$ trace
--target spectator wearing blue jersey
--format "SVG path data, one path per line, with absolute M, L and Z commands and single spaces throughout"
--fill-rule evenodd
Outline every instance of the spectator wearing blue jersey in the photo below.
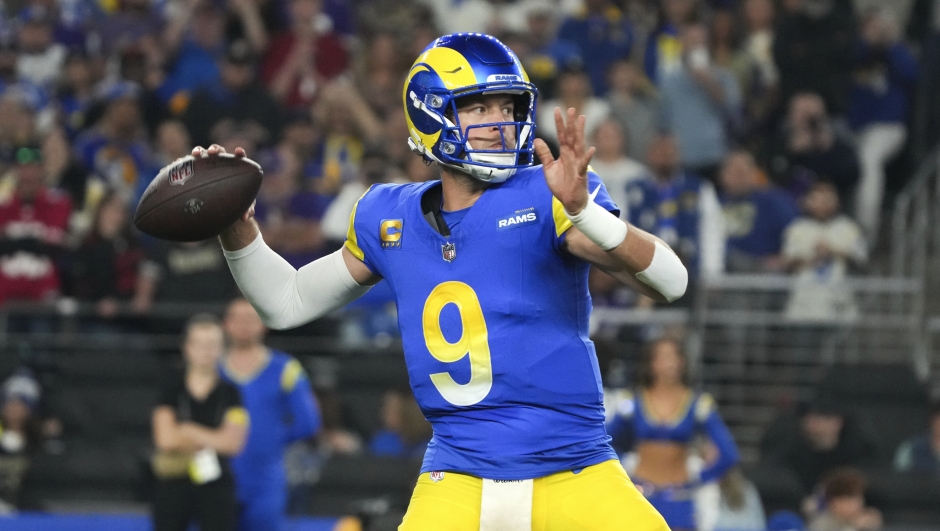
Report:
M 708 47 L 708 32 L 703 24 L 693 23 L 682 27 L 680 35 L 682 46 L 682 63 L 680 68 L 662 75 L 659 81 L 664 129 L 678 137 L 682 164 L 714 183 L 718 169 L 729 148 L 729 125 L 739 118 L 741 97 L 737 79 L 731 71 L 713 62 Z
M 711 183 L 684 169 L 680 163 L 677 143 L 674 137 L 664 136 L 657 138 L 651 145 L 647 161 L 653 178 L 634 180 L 627 184 L 627 204 L 623 206 L 623 218 L 666 241 L 676 252 L 690 272 L 690 277 L 719 274 L 723 271 L 724 257 L 724 231 L 721 209 L 716 192 Z
M 665 337 L 650 344 L 644 352 L 638 374 L 638 385 L 635 393 L 625 393 L 614 400 L 616 413 L 607 424 L 608 435 L 633 451 L 622 459 L 625 468 L 650 502 L 663 516 L 673 531 L 697 529 L 694 502 L 695 489 L 703 484 L 719 480 L 739 461 L 739 452 L 730 432 L 722 420 L 711 395 L 694 391 L 690 386 L 686 360 L 677 341 Z M 717 456 L 698 471 L 688 466 L 691 443 L 698 434 L 704 434 L 717 448 Z
M 595 95 L 604 95 L 607 90 L 607 69 L 615 61 L 629 56 L 634 43 L 634 31 L 632 25 L 618 8 L 608 0 L 586 0 L 582 14 L 564 21 L 559 30 L 558 39 L 573 43 L 579 48 Z
M 733 152 L 727 157 L 720 171 L 721 197 L 726 238 L 726 270 L 730 272 L 767 272 L 782 271 L 787 264 L 781 254 L 783 235 L 788 226 L 799 214 L 797 204 L 789 195 L 772 185 L 767 185 L 750 153 L 742 150 Z
M 854 214 L 871 243 L 877 237 L 885 185 L 885 164 L 901 150 L 907 137 L 906 123 L 918 74 L 917 58 L 900 39 L 897 18 L 888 6 L 867 12 L 862 24 L 861 38 L 856 45 L 855 58 L 855 76 L 849 95 L 847 118 L 857 136 L 859 157 L 862 171 L 856 194 Z
M 556 36 L 558 26 L 552 6 L 548 4 L 534 4 L 527 13 L 527 33 L 520 35 L 525 41 L 526 53 L 524 58 L 520 53 L 520 58 L 531 80 L 539 87 L 540 95 L 551 99 L 555 94 L 555 82 L 560 72 L 570 65 L 583 63 L 582 50 L 574 43 Z
M 263 342 L 266 329 L 254 308 L 245 299 L 236 299 L 228 305 L 224 325 L 230 347 L 221 365 L 222 378 L 239 385 L 245 407 L 253 421 L 244 451 L 232 460 L 240 509 L 239 527 L 240 531 L 281 531 L 286 527 L 287 479 L 284 461 L 285 450 L 291 442 L 312 438 L 320 428 L 320 416 L 310 383 L 301 364 L 288 354 L 268 348 Z
M 106 187 L 118 190 L 132 198 L 131 204 L 135 204 L 146 187 L 159 170 L 147 140 L 140 103 L 141 89 L 137 84 L 126 82 L 117 82 L 103 88 L 100 95 L 105 107 L 102 115 L 94 127 L 80 134 L 73 145 L 76 156 L 97 178 L 103 181 Z
M 695 14 L 698 6 L 698 0 L 664 0 L 661 4 L 660 21 L 657 27 L 650 35 L 647 40 L 644 58 L 644 69 L 646 74 L 654 83 L 658 83 L 664 73 L 674 72 L 680 68 L 681 62 L 682 45 L 679 38 L 679 30 L 681 26 L 691 21 Z

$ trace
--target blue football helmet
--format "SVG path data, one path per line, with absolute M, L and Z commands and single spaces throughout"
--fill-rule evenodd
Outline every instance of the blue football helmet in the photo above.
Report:
M 404 86 L 403 99 L 410 138 L 408 142 L 411 149 L 429 161 L 466 173 L 482 181 L 495 183 L 505 181 L 519 169 L 533 164 L 537 90 L 528 77 L 515 54 L 495 37 L 477 33 L 457 33 L 438 38 L 426 48 L 411 67 Z M 457 113 L 457 100 L 469 95 L 510 94 L 514 101 L 514 116 L 511 122 L 480 124 L 462 128 Z M 469 129 L 499 127 L 502 144 L 501 149 L 474 150 L 467 141 Z M 504 130 L 509 127 L 515 128 L 515 143 L 508 142 Z

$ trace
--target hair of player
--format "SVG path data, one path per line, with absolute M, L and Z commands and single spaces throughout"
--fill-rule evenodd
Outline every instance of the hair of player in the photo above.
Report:
M 660 345 L 668 343 L 674 345 L 679 356 L 683 363 L 680 378 L 681 383 L 687 387 L 691 386 L 689 373 L 688 360 L 680 341 L 670 337 L 662 337 L 651 342 L 644 347 L 637 370 L 637 382 L 641 388 L 650 388 L 655 382 L 655 375 L 653 374 L 652 365 L 654 357 Z

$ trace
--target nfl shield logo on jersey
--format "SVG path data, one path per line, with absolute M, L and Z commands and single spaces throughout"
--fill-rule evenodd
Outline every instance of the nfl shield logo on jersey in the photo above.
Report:
M 430 472 L 429 477 L 434 483 L 441 481 L 444 477 L 444 472 L 442 471 L 434 471 Z
M 448 262 L 452 262 L 456 257 L 456 253 L 455 244 L 451 243 L 447 243 L 442 246 L 442 251 L 443 259 Z

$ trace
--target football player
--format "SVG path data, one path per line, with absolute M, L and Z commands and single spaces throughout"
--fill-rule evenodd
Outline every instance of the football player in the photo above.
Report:
M 622 221 L 601 180 L 587 165 L 595 149 L 585 147 L 583 116 L 554 110 L 561 153 L 556 160 L 545 143 L 534 138 L 537 93 L 515 55 L 497 39 L 483 34 L 452 34 L 437 39 L 416 59 L 402 91 L 412 150 L 440 168 L 441 179 L 424 183 L 375 185 L 366 192 L 354 208 L 344 248 L 296 270 L 265 245 L 251 212 L 220 236 L 230 268 L 241 289 L 271 329 L 296 327 L 345 305 L 384 278 L 396 296 L 406 361 L 414 394 L 434 430 L 401 531 L 487 531 L 668 530 L 664 521 L 631 483 L 610 446 L 605 427 L 598 363 L 587 331 L 591 305 L 586 277 L 592 264 L 658 301 L 672 301 L 684 295 L 689 275 L 675 253 L 659 239 Z M 211 156 L 223 151 L 219 146 L 194 149 L 194 155 Z

